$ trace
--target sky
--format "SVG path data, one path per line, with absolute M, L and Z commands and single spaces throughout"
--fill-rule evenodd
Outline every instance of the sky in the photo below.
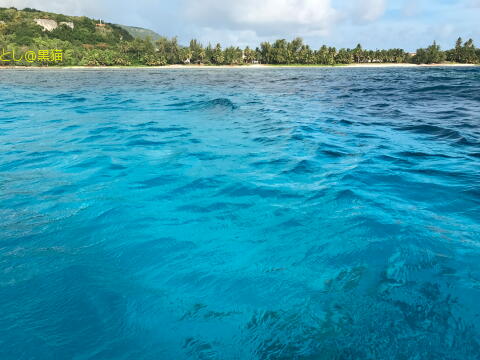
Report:
M 353 47 L 360 43 L 366 48 L 401 48 L 412 51 L 430 44 L 435 40 L 444 48 L 451 48 L 459 36 L 465 39 L 472 38 L 480 45 L 480 0 L 239 0 L 99 0 L 0 0 L 0 7 L 14 7 L 21 9 L 28 7 L 71 15 L 84 15 L 109 22 L 148 28 L 168 37 L 178 36 L 180 43 L 187 44 L 193 37 L 206 44 L 219 42 L 225 45 L 256 46 L 263 41 L 271 41 L 279 38 L 292 39 L 299 36 L 316 49 L 324 44 L 339 47 Z

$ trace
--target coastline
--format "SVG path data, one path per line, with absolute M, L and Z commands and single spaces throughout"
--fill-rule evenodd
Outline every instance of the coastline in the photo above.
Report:
M 325 65 L 304 65 L 300 64 L 284 65 L 261 64 L 247 65 L 177 65 L 155 66 L 49 66 L 0 66 L 0 70 L 36 70 L 40 69 L 45 70 L 110 70 L 145 69 L 149 70 L 154 69 L 195 69 L 199 70 L 218 69 L 259 69 L 292 68 L 421 68 L 425 67 L 429 68 L 434 67 L 476 67 L 480 66 L 479 64 L 446 63 L 438 64 L 422 64 L 400 63 L 363 63 L 359 64 L 347 64 Z

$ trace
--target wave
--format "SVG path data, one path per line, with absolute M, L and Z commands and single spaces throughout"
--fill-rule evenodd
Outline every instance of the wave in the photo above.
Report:
M 0 102 L 5 111 L 0 118 L 0 336 L 2 358 L 68 358 L 266 359 L 477 359 L 480 350 L 478 321 L 480 290 L 480 143 L 478 88 L 480 69 L 407 69 L 267 68 L 260 71 L 234 70 L 169 72 L 165 70 L 68 71 L 1 71 Z
M 421 124 L 419 125 L 412 125 L 400 127 L 397 129 L 403 131 L 407 131 L 415 133 L 429 135 L 441 139 L 450 139 L 460 141 L 466 140 L 462 134 L 459 131 L 439 126 L 435 125 L 425 124 Z
M 226 98 L 216 98 L 216 99 L 204 101 L 189 101 L 170 104 L 165 105 L 175 111 L 182 110 L 188 111 L 199 110 L 235 110 L 237 107 L 232 101 Z

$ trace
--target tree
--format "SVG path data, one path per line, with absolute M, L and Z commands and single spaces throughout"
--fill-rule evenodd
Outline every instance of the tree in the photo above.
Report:
M 144 60 L 146 56 L 151 55 L 155 55 L 155 49 L 152 42 L 148 39 L 144 40 L 138 38 L 130 42 L 123 43 L 120 48 L 121 53 L 127 55 L 131 60 L 133 64 L 144 64 Z
M 273 50 L 272 45 L 268 42 L 261 42 L 259 50 L 258 48 L 258 52 L 260 55 L 260 59 L 261 63 L 266 64 L 272 64 L 273 62 Z
M 272 59 L 271 59 L 273 64 L 287 64 L 289 59 L 287 46 L 287 42 L 285 39 L 281 39 L 275 41 L 272 47 Z
M 297 63 L 302 63 L 302 59 L 300 57 L 300 51 L 305 48 L 304 47 L 303 39 L 299 37 L 297 37 L 289 43 L 286 44 L 286 45 L 282 43 L 281 46 L 282 48 L 286 47 L 286 53 L 282 56 L 286 56 L 286 62 L 290 64 Z
M 362 48 L 361 44 L 358 44 L 354 50 L 353 50 L 352 54 L 354 62 L 359 63 L 364 62 L 365 56 L 364 57 L 364 52 Z
M 28 12 L 40 12 L 40 11 L 33 8 L 29 8 L 27 7 L 23 9 L 23 11 Z
M 425 64 L 440 63 L 445 61 L 446 57 L 445 53 L 441 50 L 439 44 L 438 46 L 434 40 L 434 43 L 425 49 L 418 49 L 413 61 L 418 64 Z
M 248 64 L 249 64 L 253 63 L 256 59 L 256 52 L 247 46 L 244 51 L 244 62 Z
M 336 63 L 343 64 L 349 64 L 353 63 L 353 52 L 348 49 L 343 49 L 340 49 L 335 58 Z
M 180 57 L 180 48 L 176 37 L 170 39 L 170 40 L 165 37 L 161 37 L 156 41 L 155 45 L 160 56 L 165 58 L 168 64 L 177 64 L 181 62 Z
M 179 53 L 179 62 L 184 63 L 191 62 L 192 56 L 192 51 L 187 47 L 181 47 Z
M 143 59 L 142 63 L 148 66 L 163 66 L 167 65 L 167 61 L 164 55 L 156 54 L 146 54 Z
M 315 64 L 315 55 L 308 45 L 302 45 L 296 56 L 296 63 L 301 64 Z
M 232 47 L 225 48 L 224 55 L 224 64 L 231 65 L 239 65 L 243 63 L 243 53 L 241 49 L 237 47 Z
M 202 44 L 197 41 L 198 40 L 194 39 L 190 41 L 190 44 L 189 49 L 192 55 L 190 61 L 197 64 L 203 63 L 206 57 L 206 54 Z
M 218 65 L 222 65 L 224 62 L 224 56 L 221 45 L 218 43 L 213 50 L 212 59 L 212 63 Z
M 457 42 L 455 44 L 455 50 L 460 50 L 462 47 L 463 41 L 461 37 L 460 36 L 457 40 Z

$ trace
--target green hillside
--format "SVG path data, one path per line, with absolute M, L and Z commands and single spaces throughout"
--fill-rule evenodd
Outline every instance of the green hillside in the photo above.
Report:
M 0 8 L 0 21 L 2 21 L 0 31 L 0 35 L 13 42 L 20 45 L 30 45 L 33 38 L 39 37 L 67 41 L 77 44 L 90 44 L 94 45 L 100 43 L 114 44 L 122 40 L 133 40 L 133 37 L 125 30 L 118 26 L 111 24 L 105 24 L 105 26 L 97 26 L 101 21 L 84 17 L 77 17 L 39 11 L 27 8 L 21 11 L 11 8 Z M 35 19 L 55 21 L 58 25 L 56 29 L 49 31 L 44 31 L 44 28 L 36 23 Z M 73 23 L 73 29 L 64 24 L 66 23 Z
M 161 35 L 151 30 L 139 27 L 129 26 L 116 24 L 120 27 L 127 31 L 132 37 L 137 38 L 144 39 L 149 39 L 153 41 L 158 41 L 161 37 Z
M 31 9 L 0 8 L 0 46 L 3 50 L 0 66 L 24 65 L 28 66 L 41 65 L 89 65 L 93 66 L 104 65 L 161 65 L 166 62 L 158 58 L 152 42 L 134 37 L 124 27 L 85 17 L 70 16 Z M 63 56 L 63 61 L 28 61 L 24 58 L 27 53 L 36 52 L 38 60 L 38 52 L 52 49 L 62 50 Z

